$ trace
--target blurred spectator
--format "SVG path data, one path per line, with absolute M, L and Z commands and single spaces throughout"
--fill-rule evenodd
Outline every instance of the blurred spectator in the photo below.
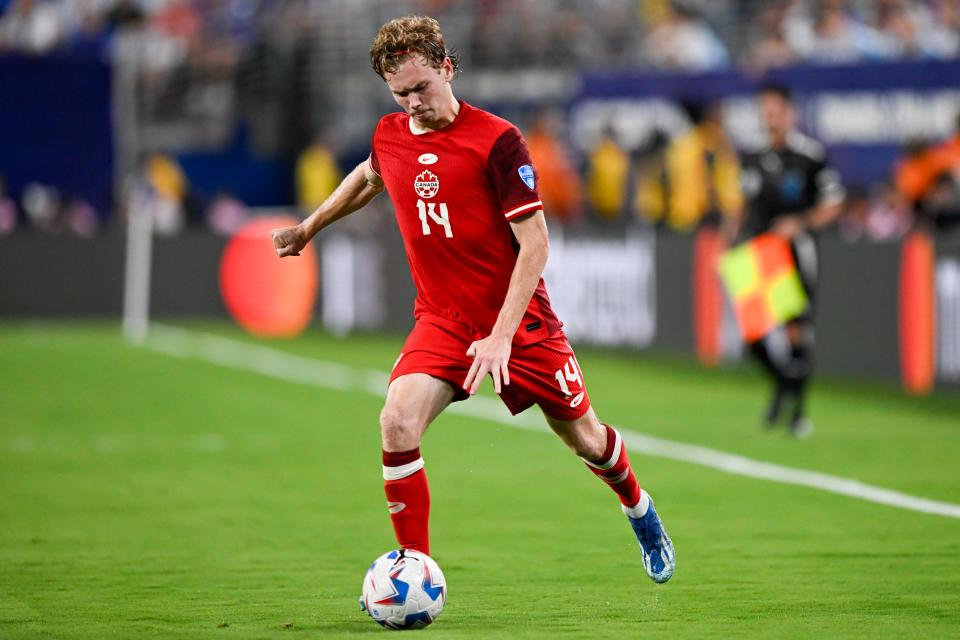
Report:
M 61 198 L 58 190 L 53 187 L 34 182 L 26 185 L 21 195 L 22 208 L 30 225 L 35 228 L 46 231 L 59 230 Z
M 726 68 L 729 64 L 729 57 L 725 46 L 690 0 L 672 0 L 667 6 L 663 19 L 653 27 L 645 40 L 642 52 L 644 61 L 658 68 L 677 70 L 702 71 Z
M 950 139 L 927 148 L 915 143 L 909 148 L 906 156 L 898 162 L 894 170 L 896 188 L 912 203 L 919 214 L 931 220 L 939 226 L 951 226 L 960 221 L 960 114 L 957 115 L 956 131 Z
M 50 51 L 62 42 L 65 27 L 60 9 L 60 3 L 50 0 L 15 0 L 0 20 L 0 52 L 7 49 L 30 54 L 42 54 Z
M 918 203 L 933 184 L 937 174 L 943 170 L 945 165 L 936 154 L 931 153 L 924 141 L 914 139 L 905 146 L 904 155 L 896 164 L 894 168 L 895 184 L 899 191 L 913 203 Z
M 608 128 L 599 144 L 591 150 L 587 160 L 587 186 L 589 199 L 592 210 L 599 219 L 609 221 L 620 219 L 624 212 L 630 168 L 630 157 L 617 142 L 612 131 Z
M 150 183 L 154 190 L 161 196 L 172 201 L 179 203 L 183 203 L 186 193 L 186 179 L 182 169 L 177 161 L 170 156 L 163 154 L 157 154 L 150 157 L 147 162 L 147 175 Z
M 111 31 L 129 26 L 134 26 L 142 24 L 144 17 L 141 7 L 133 0 L 118 0 L 106 11 L 105 22 L 106 27 Z
M 538 174 L 538 188 L 547 217 L 566 222 L 578 220 L 583 214 L 583 189 L 581 181 L 570 160 L 571 153 L 561 141 L 562 115 L 554 110 L 546 110 L 539 114 L 526 137 L 530 155 Z
M 657 131 L 648 142 L 633 154 L 631 169 L 631 177 L 635 191 L 633 198 L 633 206 L 637 217 L 652 225 L 664 224 L 667 216 L 668 204 L 669 181 L 666 171 L 666 159 L 667 137 L 661 132 Z
M 955 167 L 953 171 L 940 175 L 922 202 L 921 211 L 924 216 L 933 220 L 936 227 L 943 229 L 952 228 L 960 224 L 960 171 Z
M 302 213 L 309 215 L 330 195 L 339 184 L 343 176 L 333 153 L 328 146 L 322 136 L 317 136 L 312 144 L 305 148 L 298 159 L 296 167 L 297 204 Z
M 147 193 L 138 195 L 142 200 L 137 205 L 147 207 L 151 213 L 154 230 L 161 235 L 174 235 L 183 228 L 186 216 L 184 206 L 187 188 L 186 178 L 178 162 L 172 157 L 162 154 L 155 154 L 147 160 L 144 177 Z
M 246 217 L 246 205 L 232 194 L 224 192 L 216 195 L 206 211 L 206 220 L 208 228 L 219 235 L 230 236 L 241 227 Z
M 169 0 L 163 4 L 163 8 L 152 17 L 152 24 L 166 34 L 189 43 L 199 36 L 202 25 L 199 11 L 187 0 Z
M 72 232 L 82 237 L 89 238 L 94 237 L 100 229 L 100 220 L 96 211 L 89 203 L 82 199 L 78 198 L 73 200 L 68 203 L 63 212 L 63 218 L 67 229 Z
M 6 235 L 13 231 L 16 227 L 18 222 L 18 209 L 14 200 L 7 195 L 6 190 L 6 181 L 2 174 L 0 174 L 0 235 Z
M 742 67 L 759 75 L 768 68 L 787 65 L 797 60 L 797 54 L 787 43 L 784 33 L 784 23 L 787 12 L 787 5 L 783 1 L 765 5 L 759 11 L 750 44 L 741 59 Z
M 678 231 L 691 231 L 701 220 L 710 219 L 716 221 L 740 218 L 743 206 L 743 198 L 740 188 L 740 173 L 737 153 L 723 127 L 721 111 L 717 103 L 706 104 L 689 102 L 684 106 L 693 126 L 686 132 L 678 135 L 668 146 L 666 157 L 669 180 L 668 224 Z
M 870 204 L 866 193 L 860 189 L 852 189 L 848 192 L 845 204 L 845 209 L 837 224 L 837 230 L 840 238 L 848 242 L 857 242 L 865 237 Z
M 894 45 L 874 29 L 863 23 L 850 9 L 846 0 L 800 0 L 792 5 L 788 10 L 784 25 L 786 42 L 802 58 L 809 61 L 830 64 L 838 64 L 854 62 L 861 60 L 876 60 L 893 58 L 897 53 Z
M 937 23 L 930 9 L 913 0 L 877 0 L 875 4 L 875 24 L 877 29 L 888 38 L 898 57 L 928 58 L 946 58 L 955 56 L 958 50 L 958 34 Z M 947 0 L 941 4 L 956 4 L 951 0 Z
M 874 185 L 868 194 L 861 191 L 851 191 L 847 200 L 845 213 L 838 222 L 838 231 L 842 239 L 849 241 L 867 240 L 872 241 L 890 241 L 900 239 L 913 225 L 913 215 L 909 201 L 889 182 L 884 181 Z
M 909 201 L 900 194 L 889 181 L 883 181 L 873 185 L 867 217 L 866 231 L 868 239 L 875 241 L 895 240 L 903 236 L 911 227 L 913 223 L 913 217 Z

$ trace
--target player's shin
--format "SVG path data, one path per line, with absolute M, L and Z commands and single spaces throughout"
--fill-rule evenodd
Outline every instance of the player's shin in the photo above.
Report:
M 419 551 L 429 555 L 429 536 L 428 525 L 430 505 L 430 496 L 423 461 L 418 448 L 406 451 L 398 452 L 383 451 L 383 473 L 387 503 L 396 537 L 401 548 Z
M 619 432 L 604 423 L 607 439 L 607 443 L 605 451 L 602 457 L 596 460 L 583 460 L 592 472 L 609 485 L 618 496 L 629 516 L 638 518 L 646 513 L 649 502 L 649 496 L 640 487 L 632 469 Z

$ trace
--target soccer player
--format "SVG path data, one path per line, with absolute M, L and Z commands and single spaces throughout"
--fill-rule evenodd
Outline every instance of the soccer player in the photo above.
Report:
M 429 424 L 451 403 L 474 395 L 489 373 L 496 392 L 514 415 L 538 404 L 551 428 L 617 495 L 638 539 L 647 573 L 657 582 L 666 582 L 675 571 L 674 549 L 648 494 L 638 485 L 619 432 L 599 421 L 590 404 L 579 365 L 551 307 L 541 275 L 548 257 L 548 236 L 534 169 L 523 137 L 513 124 L 455 98 L 450 84 L 457 68 L 457 56 L 447 53 L 438 24 L 432 17 L 409 16 L 383 24 L 370 50 L 371 62 L 404 112 L 383 116 L 374 131 L 369 158 L 358 165 L 314 213 L 298 225 L 272 231 L 278 256 L 296 255 L 315 234 L 336 220 L 360 208 L 386 188 L 392 199 L 417 292 L 414 312 L 416 323 L 394 365 L 380 422 L 386 499 L 399 546 L 429 554 L 428 524 L 430 497 L 419 443 Z
M 766 232 L 775 233 L 790 241 L 800 278 L 811 304 L 803 314 L 787 323 L 788 352 L 781 358 L 771 349 L 769 340 L 758 340 L 750 348 L 775 382 L 774 394 L 764 418 L 767 427 L 775 426 L 785 399 L 794 402 L 790 423 L 791 433 L 797 437 L 807 437 L 814 428 L 805 411 L 806 390 L 813 364 L 814 331 L 812 306 L 817 278 L 817 249 L 812 232 L 832 223 L 840 213 L 845 193 L 836 171 L 829 166 L 822 144 L 796 130 L 796 114 L 789 89 L 779 84 L 766 84 L 758 90 L 758 101 L 761 117 L 768 134 L 768 145 L 758 151 L 745 154 L 742 169 L 742 186 L 748 204 L 741 235 L 747 239 Z

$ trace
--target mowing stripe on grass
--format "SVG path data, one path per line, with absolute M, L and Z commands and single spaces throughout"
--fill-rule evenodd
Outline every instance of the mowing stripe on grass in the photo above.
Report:
M 182 358 L 199 360 L 289 381 L 340 391 L 359 391 L 385 397 L 389 377 L 386 373 L 294 355 L 266 347 L 211 334 L 152 324 L 149 336 L 142 346 L 153 351 Z M 620 429 L 623 440 L 629 449 L 638 453 L 700 465 L 728 473 L 788 484 L 813 488 L 877 503 L 925 513 L 960 518 L 960 505 L 927 499 L 837 476 L 765 462 L 700 446 L 681 443 Z M 468 401 L 452 404 L 447 411 L 530 430 L 549 431 L 540 415 L 527 413 L 512 417 L 500 401 L 486 397 L 474 397 Z

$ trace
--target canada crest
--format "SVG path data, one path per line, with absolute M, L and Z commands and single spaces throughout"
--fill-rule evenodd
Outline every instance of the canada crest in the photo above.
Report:
M 418 196 L 429 199 L 435 196 L 439 189 L 439 184 L 438 177 L 428 170 L 425 170 L 416 176 L 414 184 L 415 190 Z

